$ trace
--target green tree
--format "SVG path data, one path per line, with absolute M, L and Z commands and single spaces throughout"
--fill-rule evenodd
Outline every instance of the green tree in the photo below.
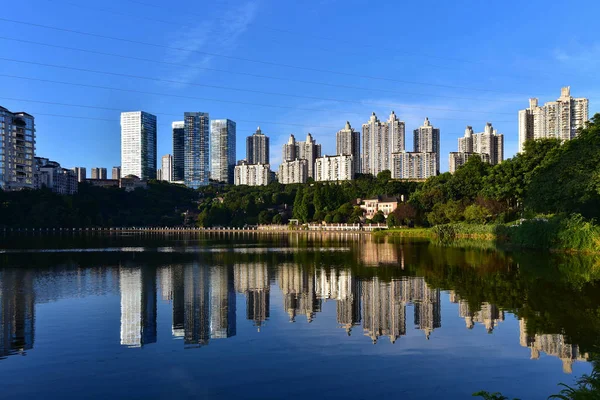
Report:
M 279 214 L 277 214 L 273 216 L 272 223 L 276 225 L 280 225 L 284 223 L 283 217 Z
M 396 227 L 398 224 L 398 223 L 394 214 L 395 213 L 392 213 L 388 215 L 387 222 L 387 226 L 390 228 Z
M 464 217 L 467 222 L 474 223 L 482 224 L 486 222 L 486 218 L 489 213 L 487 209 L 481 206 L 476 204 L 472 204 L 465 208 Z
M 384 223 L 386 220 L 385 216 L 382 211 L 379 211 L 373 216 L 372 221 L 374 223 Z

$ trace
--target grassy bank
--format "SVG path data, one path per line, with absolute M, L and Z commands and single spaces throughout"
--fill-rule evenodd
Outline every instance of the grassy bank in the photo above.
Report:
M 438 225 L 431 228 L 399 228 L 375 233 L 379 235 L 405 237 L 419 237 L 436 239 L 444 243 L 448 243 L 462 239 L 492 241 L 499 244 L 524 248 L 579 252 L 600 253 L 600 227 L 591 222 L 585 221 L 580 215 L 573 215 L 568 217 L 560 216 L 554 216 L 547 219 L 533 219 L 511 224 L 494 224 L 482 225 L 466 223 Z

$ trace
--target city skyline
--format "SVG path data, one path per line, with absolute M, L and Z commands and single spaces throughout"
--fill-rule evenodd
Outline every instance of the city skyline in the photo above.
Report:
M 291 8 L 300 18 L 311 13 L 295 4 L 281 4 L 266 13 L 266 5 L 248 1 L 242 2 L 238 30 L 210 18 L 225 6 L 214 7 L 206 17 L 212 33 L 204 36 L 178 24 L 156 26 L 143 17 L 161 17 L 160 8 L 137 10 L 133 4 L 109 3 L 126 14 L 136 14 L 136 28 L 148 43 L 169 46 L 152 54 L 150 47 L 112 40 L 94 41 L 81 35 L 61 33 L 39 27 L 13 35 L 17 39 L 92 50 L 158 61 L 154 63 L 59 48 L 52 49 L 32 43 L 4 41 L 7 51 L 19 59 L 176 81 L 182 84 L 69 71 L 48 67 L 5 61 L 6 74 L 124 89 L 133 92 L 71 86 L 54 83 L 2 77 L 3 92 L 14 99 L 1 100 L 2 105 L 11 110 L 24 110 L 37 116 L 39 154 L 54 160 L 69 168 L 119 165 L 118 149 L 119 139 L 118 112 L 122 110 L 145 110 L 158 116 L 158 154 L 171 154 L 170 125 L 182 111 L 200 108 L 219 118 L 229 118 L 237 122 L 237 130 L 246 137 L 259 126 L 271 136 L 270 147 L 274 156 L 291 132 L 300 137 L 311 131 L 323 146 L 323 154 L 334 154 L 336 133 L 348 121 L 357 128 L 373 110 L 382 117 L 394 109 L 409 129 L 415 129 L 426 115 L 442 130 L 441 170 L 447 170 L 446 155 L 455 148 L 455 141 L 466 125 L 479 126 L 489 120 L 506 136 L 506 159 L 518 150 L 518 125 L 514 114 L 527 106 L 527 98 L 536 97 L 543 104 L 557 99 L 557 88 L 570 84 L 577 96 L 591 99 L 590 116 L 597 110 L 599 87 L 588 78 L 584 49 L 591 36 L 589 26 L 565 36 L 553 36 L 550 26 L 557 26 L 574 17 L 572 13 L 551 13 L 545 23 L 535 22 L 529 29 L 552 38 L 541 43 L 527 43 L 516 39 L 532 32 L 521 27 L 504 35 L 511 14 L 495 4 L 492 8 L 500 30 L 494 34 L 468 38 L 469 47 L 456 45 L 463 37 L 454 24 L 444 21 L 447 45 L 441 45 L 438 37 L 441 27 L 420 35 L 415 21 L 408 21 L 415 31 L 406 30 L 407 40 L 400 46 L 393 40 L 394 32 L 389 26 L 377 33 L 378 41 L 366 40 L 356 33 L 335 29 L 342 21 L 337 18 L 319 29 L 315 36 L 333 38 L 322 43 L 313 37 L 283 33 L 279 41 L 268 40 L 270 35 L 253 24 L 281 27 L 282 16 L 288 15 Z M 93 12 L 79 7 L 51 6 L 40 0 L 32 0 L 31 11 L 25 21 L 99 34 L 109 33 Z M 199 51 L 309 68 L 313 64 L 299 56 L 303 51 L 319 58 L 319 70 L 329 70 L 353 74 L 348 76 L 289 68 L 279 71 L 274 66 L 174 50 L 179 40 Z M 139 39 L 128 18 L 105 11 L 99 14 L 115 23 L 111 36 L 132 40 Z M 407 9 L 393 3 L 388 9 L 378 5 L 361 11 L 373 17 L 394 10 L 412 15 L 422 15 L 422 5 L 412 4 Z M 196 88 L 195 83 L 288 95 L 280 96 L 206 87 Z M 489 15 L 490 9 L 478 4 L 468 11 L 473 15 Z M 441 5 L 439 12 L 464 18 L 448 5 Z M 346 66 L 339 63 L 340 55 L 352 54 L 353 63 Z M 53 103 L 111 108 L 118 111 L 70 107 Z M 239 138 L 236 159 L 244 158 L 245 149 Z M 180 16 L 183 23 L 194 20 L 179 9 L 173 16 Z M 294 98 L 289 94 L 324 99 L 339 99 L 347 102 Z M 247 76 L 220 71 L 254 74 L 269 77 L 249 80 Z M 288 29 L 296 34 L 305 29 L 296 22 Z M 372 51 L 373 57 L 359 57 L 362 48 Z M 388 63 L 377 62 L 386 52 L 392 55 Z M 415 55 L 423 53 L 424 48 L 429 56 L 425 62 Z M 323 13 L 333 12 L 333 5 L 323 5 Z M 276 168 L 280 161 L 278 155 L 269 162 Z M 255 104 L 271 104 L 289 108 L 262 107 Z M 526 6 L 533 9 L 542 2 L 532 1 Z M 42 17 L 45 13 L 54 17 L 53 23 Z M 64 129 L 79 123 L 84 129 Z M 6 22 L 10 29 L 24 26 Z M 494 63 L 487 62 L 492 47 Z M 312 112 L 298 108 L 332 110 Z M 93 145 L 94 154 L 82 154 Z M 369 79 L 364 76 L 382 77 L 390 80 Z M 485 73 L 479 66 L 483 62 L 488 65 Z M 335 49 L 328 54 L 320 47 Z M 135 93 L 134 90 L 162 94 Z M 229 45 L 221 48 L 221 39 Z M 204 70 L 194 65 L 218 70 Z M 410 147 L 410 134 L 405 147 Z M 347 45 L 356 42 L 359 48 Z

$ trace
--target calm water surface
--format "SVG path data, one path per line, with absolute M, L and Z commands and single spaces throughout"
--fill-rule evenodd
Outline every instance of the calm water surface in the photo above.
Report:
M 600 280 L 595 280 L 593 259 L 508 253 L 487 249 L 444 248 L 425 242 L 407 242 L 348 235 L 296 235 L 264 236 L 231 234 L 199 236 L 36 236 L 0 237 L 0 378 L 2 398 L 303 398 L 335 398 L 462 399 L 483 388 L 524 399 L 541 399 L 557 391 L 557 382 L 572 383 L 576 377 L 591 370 L 589 355 L 599 340 Z

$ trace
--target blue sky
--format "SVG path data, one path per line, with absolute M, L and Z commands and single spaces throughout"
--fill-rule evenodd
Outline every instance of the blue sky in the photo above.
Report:
M 384 120 L 393 109 L 407 125 L 407 150 L 412 150 L 412 132 L 427 116 L 442 133 L 441 165 L 444 171 L 448 169 L 447 153 L 455 150 L 467 124 L 479 132 L 489 120 L 505 137 L 505 155 L 510 158 L 517 150 L 517 110 L 528 107 L 528 97 L 538 97 L 542 103 L 559 98 L 561 86 L 571 85 L 572 96 L 590 98 L 590 116 L 599 111 L 600 83 L 595 77 L 600 66 L 600 40 L 597 36 L 597 17 L 600 5 L 597 1 L 580 1 L 575 8 L 565 3 L 542 1 L 375 2 L 336 0 L 283 2 L 274 0 L 210 1 L 107 0 L 103 2 L 75 0 L 26 0 L 10 13 L 0 14 L 0 88 L 0 105 L 14 111 L 26 111 L 36 116 L 38 155 L 59 161 L 63 166 L 110 167 L 120 164 L 119 111 L 144 110 L 158 115 L 158 157 L 172 152 L 171 121 L 181 120 L 185 111 L 209 112 L 212 118 L 229 118 L 237 122 L 237 158 L 245 158 L 245 138 L 259 126 L 271 139 L 272 164 L 276 166 L 281 158 L 281 146 L 292 132 L 299 139 L 311 132 L 326 154 L 335 154 L 335 134 L 348 119 L 358 131 L 373 111 Z M 2 20 L 6 19 L 124 39 L 115 40 Z M 85 105 L 96 109 L 46 103 Z M 51 67 L 45 64 L 64 66 L 81 70 Z M 48 80 L 88 86 L 65 85 Z M 88 85 L 125 89 L 94 88 Z

